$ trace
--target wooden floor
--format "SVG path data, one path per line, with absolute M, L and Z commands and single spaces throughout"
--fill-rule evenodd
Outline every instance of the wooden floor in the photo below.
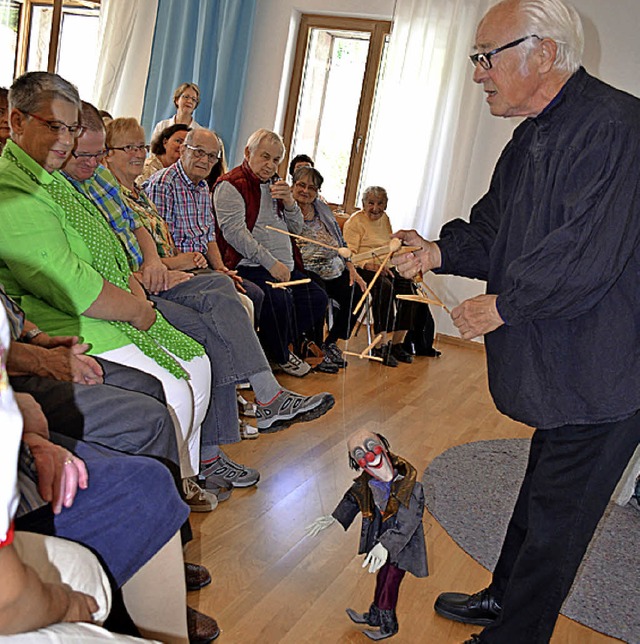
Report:
M 262 479 L 255 489 L 238 490 L 212 513 L 191 515 L 196 539 L 187 547 L 186 560 L 206 565 L 214 576 L 212 585 L 188 597 L 190 605 L 217 618 L 222 631 L 219 642 L 237 644 L 369 642 L 343 612 L 347 606 L 363 612 L 372 600 L 375 577 L 361 569 L 362 557 L 356 556 L 360 525 L 359 516 L 346 534 L 337 524 L 314 538 L 307 537 L 303 529 L 317 517 L 331 512 L 356 475 L 347 465 L 346 439 L 355 429 L 366 427 L 386 434 L 394 451 L 411 461 L 421 474 L 432 459 L 451 446 L 482 439 L 530 436 L 531 430 L 498 414 L 488 394 L 483 350 L 440 340 L 441 358 L 417 358 L 413 365 L 401 365 L 395 369 L 355 358 L 340 375 L 312 374 L 302 379 L 283 376 L 280 383 L 306 395 L 324 390 L 334 393 L 337 405 L 324 418 L 271 435 L 229 446 L 225 450 L 234 459 L 260 470 Z M 445 590 L 476 591 L 488 585 L 490 574 L 463 552 L 450 538 L 427 511 L 424 521 L 431 575 L 423 580 L 407 575 L 401 588 L 398 612 L 400 631 L 392 640 L 395 644 L 427 642 L 442 644 L 461 642 L 480 628 L 458 624 L 438 617 L 431 608 L 437 595 Z M 551 643 L 555 644 L 602 644 L 615 641 L 561 616 Z M 364 339 L 351 340 L 350 350 L 364 348 Z

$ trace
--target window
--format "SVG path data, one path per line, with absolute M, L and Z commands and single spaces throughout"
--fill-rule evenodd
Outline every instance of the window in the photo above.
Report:
M 367 146 L 367 136 L 374 111 L 374 98 L 385 56 L 391 23 L 383 21 L 303 15 L 301 19 L 290 92 L 285 119 L 284 136 L 288 152 L 288 160 L 297 154 L 307 154 L 312 157 L 325 179 L 322 191 L 324 198 L 332 204 L 350 212 L 355 210 L 362 166 Z
M 0 51 L 0 85 L 9 86 L 13 78 L 27 71 L 45 70 L 55 72 L 76 85 L 82 97 L 91 97 L 97 64 L 97 53 L 100 0 L 0 0 L 0 28 L 2 32 Z

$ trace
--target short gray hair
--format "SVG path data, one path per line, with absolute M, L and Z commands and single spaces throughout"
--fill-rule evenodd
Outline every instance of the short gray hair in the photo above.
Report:
M 23 112 L 33 112 L 39 109 L 43 101 L 57 99 L 61 99 L 73 104 L 81 112 L 81 101 L 76 87 L 57 74 L 46 72 L 29 72 L 17 78 L 13 83 L 9 91 L 9 103 L 10 109 L 17 109 Z
M 554 67 L 560 71 L 572 74 L 581 66 L 584 47 L 584 33 L 581 19 L 574 7 L 559 0 L 520 0 L 517 5 L 523 21 L 523 35 L 535 34 L 541 38 L 549 38 L 557 43 L 557 53 Z M 536 45 L 536 39 L 530 39 L 523 44 L 522 55 L 527 55 Z
M 363 191 L 362 198 L 363 206 L 370 195 L 380 198 L 383 198 L 388 204 L 388 195 L 386 189 L 380 186 L 369 186 Z
M 251 154 L 256 151 L 264 141 L 268 141 L 270 143 L 276 143 L 280 144 L 283 150 L 282 154 L 286 153 L 286 148 L 282 139 L 278 134 L 265 128 L 261 128 L 249 136 L 246 146 Z

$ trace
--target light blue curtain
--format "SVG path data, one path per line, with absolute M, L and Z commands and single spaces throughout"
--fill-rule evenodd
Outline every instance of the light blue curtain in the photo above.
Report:
M 236 149 L 248 61 L 251 49 L 256 0 L 159 0 L 156 22 L 142 116 L 142 123 L 149 138 L 155 123 L 176 113 L 172 98 L 175 89 L 183 82 L 195 82 L 200 88 L 200 103 L 195 112 L 195 119 L 202 125 L 216 130 L 223 139 L 227 152 Z

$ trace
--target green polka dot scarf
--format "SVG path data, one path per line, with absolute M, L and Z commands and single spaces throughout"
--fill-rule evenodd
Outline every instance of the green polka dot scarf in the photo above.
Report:
M 130 271 L 126 255 L 118 239 L 103 216 L 92 203 L 74 189 L 64 177 L 57 172 L 52 173 L 53 181 L 44 184 L 9 150 L 5 150 L 5 154 L 9 153 L 12 161 L 48 192 L 53 199 L 65 212 L 68 221 L 80 235 L 93 257 L 92 267 L 106 280 L 118 287 L 130 292 L 128 282 Z M 169 324 L 160 312 L 156 312 L 156 320 L 147 332 L 139 330 L 127 322 L 117 321 L 109 321 L 126 335 L 142 352 L 178 378 L 188 379 L 189 375 L 167 350 L 186 361 L 205 354 L 201 345 Z

